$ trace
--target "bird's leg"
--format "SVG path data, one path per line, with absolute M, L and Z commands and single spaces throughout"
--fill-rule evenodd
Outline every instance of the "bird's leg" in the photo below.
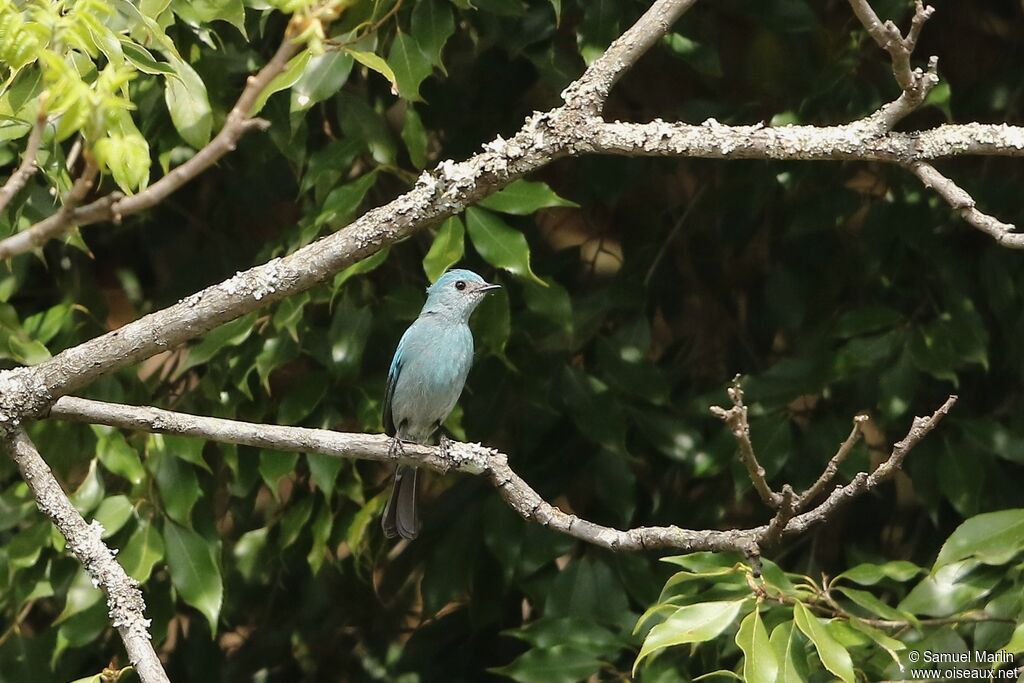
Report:
M 389 457 L 395 459 L 405 456 L 404 445 L 400 438 L 397 435 L 392 437 L 389 444 L 388 453 Z

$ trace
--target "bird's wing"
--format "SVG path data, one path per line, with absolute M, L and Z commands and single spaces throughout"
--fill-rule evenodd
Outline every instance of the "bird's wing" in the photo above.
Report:
M 411 327 L 403 335 L 397 347 L 389 369 L 386 385 L 383 406 L 383 413 L 382 417 L 385 433 L 389 436 L 395 436 L 397 431 L 392 414 L 392 401 L 395 387 L 397 383 L 403 364 L 402 359 L 403 349 Z

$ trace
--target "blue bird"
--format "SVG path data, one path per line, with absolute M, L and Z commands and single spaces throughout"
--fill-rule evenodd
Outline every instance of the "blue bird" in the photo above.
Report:
M 427 445 L 453 409 L 461 394 L 473 360 L 474 342 L 468 323 L 472 313 L 489 292 L 499 289 L 500 285 L 490 284 L 474 272 L 462 269 L 446 271 L 427 291 L 427 299 L 419 315 L 402 336 L 390 366 L 383 406 L 383 423 L 387 434 L 392 437 L 392 454 L 401 451 L 403 441 Z M 396 469 L 391 496 L 383 513 L 382 526 L 386 537 L 416 538 L 418 531 L 416 507 L 417 469 L 409 465 L 399 465 Z

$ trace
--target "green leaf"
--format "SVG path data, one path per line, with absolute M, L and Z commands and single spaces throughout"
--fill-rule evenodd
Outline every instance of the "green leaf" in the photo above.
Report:
M 314 373 L 298 386 L 289 391 L 281 401 L 278 410 L 278 423 L 285 425 L 296 425 L 306 418 L 317 407 L 327 390 L 327 376 L 323 373 Z
M 487 262 L 494 266 L 508 271 L 522 278 L 531 280 L 542 286 L 546 284 L 532 270 L 530 263 L 530 250 L 525 236 L 519 231 L 511 227 L 495 214 L 477 207 L 469 207 L 466 211 L 466 225 L 474 247 Z
M 170 62 L 177 76 L 165 78 L 165 101 L 174 126 L 184 140 L 195 149 L 201 148 L 210 140 L 213 120 L 207 89 L 201 78 L 190 65 L 183 61 L 175 58 Z
M 954 531 L 943 545 L 936 560 L 933 572 L 945 566 L 967 558 L 975 558 L 984 564 L 995 565 L 1003 565 L 1015 557 L 1024 547 L 1024 509 L 1011 509 L 977 515 L 967 520 Z
M 104 499 L 105 489 L 101 476 L 97 473 L 97 459 L 93 459 L 90 463 L 87 475 L 71 497 L 72 502 L 76 508 L 83 516 L 89 514 Z
M 560 645 L 570 645 L 597 653 L 614 653 L 621 647 L 622 641 L 616 634 L 604 627 L 591 621 L 574 617 L 544 617 L 520 628 L 507 630 L 502 633 L 530 643 L 533 647 L 544 649 Z
M 317 514 L 311 526 L 311 533 L 312 539 L 311 548 L 307 556 L 307 560 L 314 575 L 318 573 L 323 563 L 330 555 L 328 545 L 333 523 L 333 516 L 330 506 L 325 503 L 321 503 Z
M 897 652 L 905 650 L 907 646 L 879 629 L 872 626 L 859 619 L 854 618 L 847 621 L 849 626 L 871 638 L 875 643 L 889 654 L 896 666 L 902 670 L 903 665 Z
M 347 281 L 353 277 L 371 272 L 385 262 L 389 253 L 389 246 L 382 249 L 345 269 L 336 276 L 332 284 L 335 295 L 344 285 Z
M 428 252 L 423 260 L 424 271 L 429 281 L 433 283 L 447 270 L 462 259 L 464 252 L 465 227 L 461 219 L 453 215 L 441 224 Z
M 349 54 L 336 49 L 310 58 L 302 74 L 292 88 L 292 111 L 305 110 L 337 93 L 348 79 L 354 64 L 353 57 Z
M 897 621 L 915 621 L 913 615 L 896 609 L 888 605 L 869 592 L 838 586 L 836 590 L 844 595 L 856 604 L 870 613 L 885 619 Z
M 703 642 L 714 639 L 734 622 L 742 607 L 750 602 L 745 598 L 740 600 L 699 603 L 680 607 L 662 623 L 652 628 L 645 639 L 639 654 L 633 666 L 633 675 L 635 676 L 641 662 L 648 656 L 668 647 L 684 644 Z
M 837 321 L 833 330 L 833 335 L 840 338 L 847 338 L 881 331 L 889 329 L 900 323 L 902 316 L 899 311 L 883 306 L 864 306 L 845 313 Z
M 256 99 L 249 113 L 250 116 L 254 116 L 262 110 L 270 96 L 293 86 L 303 74 L 311 58 L 311 52 L 307 49 L 292 58 L 285 67 L 283 71 L 273 78 Z
M 559 197 L 545 182 L 533 182 L 520 179 L 507 186 L 498 192 L 485 198 L 479 202 L 480 206 L 500 212 L 516 215 L 529 215 L 542 208 L 557 207 L 579 207 L 576 203 Z
M 110 172 L 118 186 L 126 193 L 131 193 L 148 182 L 151 158 L 148 144 L 143 136 L 136 134 L 123 135 L 109 132 L 108 135 L 95 142 L 92 149 L 93 154 L 101 169 Z
M 338 474 L 344 465 L 344 458 L 315 453 L 307 453 L 306 457 L 312 481 L 323 493 L 326 499 L 330 499 L 335 488 Z
M 588 678 L 599 671 L 602 666 L 601 662 L 589 651 L 570 645 L 556 645 L 549 648 L 536 648 L 529 650 L 505 666 L 489 670 L 495 673 L 508 677 L 519 683 L 575 683 Z
M 442 57 L 444 45 L 454 32 L 455 25 L 451 10 L 447 3 L 440 0 L 418 0 L 414 7 L 411 20 L 411 34 L 422 51 L 431 61 L 433 65 L 443 68 Z
M 194 468 L 186 462 L 167 453 L 155 438 L 160 435 L 151 435 L 148 449 L 147 466 L 154 476 L 163 504 L 163 509 L 170 518 L 182 524 L 191 525 L 191 511 L 202 494 Z
M 346 48 L 343 50 L 352 57 L 356 61 L 370 69 L 382 75 L 391 83 L 393 92 L 397 92 L 397 79 L 395 74 L 392 69 L 384 59 L 374 53 Z
M 431 60 L 421 49 L 414 38 L 399 31 L 392 43 L 387 61 L 393 72 L 399 95 L 403 98 L 412 101 L 422 101 L 419 91 L 421 82 L 431 74 L 433 69 Z
M 880 564 L 862 563 L 837 575 L 835 580 L 845 579 L 861 585 L 874 585 L 887 578 L 900 582 L 905 582 L 926 570 L 908 561 L 898 560 Z
M 768 634 L 760 617 L 759 610 L 755 605 L 754 610 L 746 617 L 742 621 L 736 635 L 735 641 L 744 654 L 743 671 L 743 680 L 747 683 L 775 683 L 778 676 L 779 666 L 775 652 L 771 646 Z
M 808 676 L 806 656 L 798 635 L 799 631 L 793 621 L 785 621 L 774 628 L 770 638 L 770 643 L 776 655 L 776 660 L 779 666 L 777 677 L 777 683 L 806 683 Z
M 348 224 L 356 214 L 366 195 L 376 182 L 378 176 L 374 170 L 353 181 L 332 190 L 326 198 L 314 223 L 318 227 L 328 223 L 340 227 Z
M 178 593 L 185 602 L 199 610 L 208 620 L 212 633 L 217 634 L 217 623 L 223 599 L 223 585 L 219 567 L 215 558 L 218 551 L 217 546 L 190 529 L 168 521 L 164 526 L 164 538 L 166 546 L 166 559 L 172 582 Z
M 401 134 L 402 139 L 406 146 L 411 161 L 414 167 L 421 169 L 425 168 L 427 157 L 427 135 L 421 119 L 414 107 L 410 104 L 406 109 Z
M 93 514 L 94 520 L 102 525 L 104 530 L 101 535 L 105 540 L 120 530 L 131 517 L 133 510 L 133 505 L 125 495 L 117 495 L 104 499 Z
M 284 452 L 271 450 L 262 450 L 260 454 L 259 473 L 275 498 L 278 498 L 278 484 L 282 478 L 294 472 L 298 457 L 297 453 Z
M 54 624 L 60 624 L 76 614 L 83 612 L 93 606 L 103 598 L 103 592 L 97 587 L 92 578 L 83 568 L 78 568 L 68 588 L 64 608 L 58 617 L 54 620 Z
M 148 49 L 122 37 L 121 42 L 122 51 L 126 59 L 138 70 L 151 75 L 160 75 L 175 79 L 179 78 L 178 73 L 170 63 L 158 61 Z
M 278 542 L 278 548 L 287 548 L 296 541 L 307 523 L 312 513 L 315 497 L 307 495 L 297 502 L 289 505 L 280 522 L 281 532 Z
M 239 345 L 248 338 L 251 333 L 256 320 L 256 313 L 250 314 L 224 324 L 206 334 L 199 343 L 189 349 L 188 357 L 183 363 L 179 374 L 192 367 L 205 363 L 215 356 L 220 350 L 226 347 Z
M 990 592 L 999 581 L 1000 576 L 999 572 L 983 572 L 978 570 L 980 563 L 972 558 L 944 565 L 931 573 L 915 586 L 899 604 L 897 608 L 911 613 L 939 617 L 946 617 L 968 608 Z
M 141 583 L 148 581 L 154 565 L 164 559 L 164 543 L 158 529 L 148 521 L 142 520 L 118 556 L 118 560 L 128 575 Z
M 850 655 L 848 651 L 834 639 L 825 626 L 800 602 L 796 602 L 793 609 L 794 619 L 797 626 L 813 643 L 825 668 L 846 683 L 855 683 L 855 675 Z
M 96 453 L 99 460 L 107 470 L 122 477 L 135 485 L 141 483 L 145 475 L 145 470 L 136 450 L 128 443 L 120 432 L 100 427 L 93 426 L 93 430 L 98 436 Z

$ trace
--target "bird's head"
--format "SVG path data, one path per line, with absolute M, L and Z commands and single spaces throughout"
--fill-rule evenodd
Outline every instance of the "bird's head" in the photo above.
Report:
M 428 296 L 423 311 L 426 312 L 454 314 L 467 320 L 472 312 L 488 293 L 500 289 L 500 285 L 487 283 L 483 278 L 474 272 L 463 269 L 454 269 L 446 272 L 432 285 L 426 289 Z

